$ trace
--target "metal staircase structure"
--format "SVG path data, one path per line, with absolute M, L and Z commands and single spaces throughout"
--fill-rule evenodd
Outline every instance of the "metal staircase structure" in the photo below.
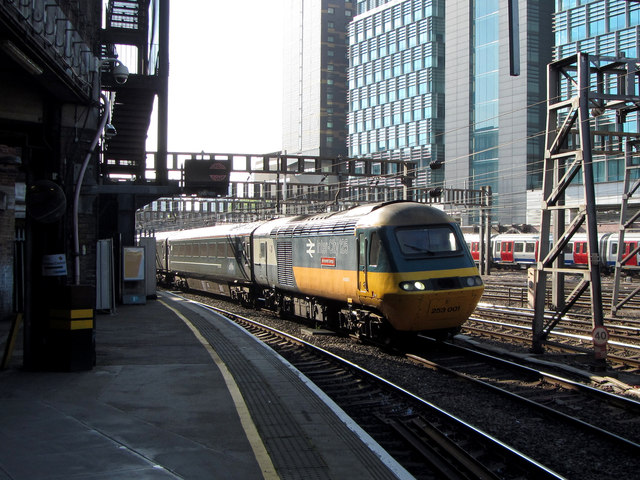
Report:
M 548 65 L 548 100 L 546 144 L 545 150 L 540 239 L 551 238 L 553 243 L 541 241 L 539 245 L 539 259 L 536 267 L 535 294 L 535 310 L 532 331 L 532 351 L 540 353 L 551 331 L 584 293 L 589 291 L 591 299 L 591 313 L 594 330 L 603 326 L 603 312 L 593 164 L 593 154 L 621 156 L 625 138 L 632 134 L 623 133 L 620 119 L 640 106 L 640 97 L 637 92 L 637 62 L 632 59 L 596 56 L 579 53 Z M 584 223 L 586 227 L 588 251 L 588 268 L 582 269 L 564 264 L 564 252 L 570 240 Z M 576 205 L 565 205 L 565 194 L 571 183 L 581 177 L 583 201 L 572 221 L 566 226 L 568 208 L 576 209 Z M 614 115 L 618 120 L 607 125 L 610 129 L 600 131 L 591 129 L 596 117 L 605 114 Z M 567 273 L 582 278 L 566 298 L 564 278 Z M 548 276 L 552 276 L 552 315 L 546 313 L 546 288 Z
M 126 83 L 117 83 L 109 70 L 103 70 L 102 81 L 102 89 L 112 93 L 112 103 L 111 122 L 117 132 L 115 136 L 105 138 L 103 145 L 103 159 L 101 165 L 101 175 L 103 183 L 126 182 L 145 183 L 146 154 L 146 141 L 155 99 L 157 95 L 160 101 L 166 96 L 167 72 L 160 55 L 168 48 L 168 43 L 162 46 L 162 33 L 155 36 L 164 15 L 168 20 L 168 2 L 164 0 L 157 1 L 147 0 L 110 0 L 106 10 L 106 24 L 102 34 L 102 58 L 118 58 L 118 48 L 132 50 L 131 57 L 136 61 L 136 65 L 127 65 L 131 73 Z M 164 175 L 157 175 L 156 180 L 162 181 Z M 156 167 L 162 170 L 164 166 L 159 163 Z

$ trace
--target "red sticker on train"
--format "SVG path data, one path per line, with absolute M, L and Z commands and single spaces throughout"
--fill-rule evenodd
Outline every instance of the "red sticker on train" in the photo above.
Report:
M 321 265 L 324 266 L 331 267 L 335 267 L 336 265 L 336 258 L 332 257 L 321 257 Z

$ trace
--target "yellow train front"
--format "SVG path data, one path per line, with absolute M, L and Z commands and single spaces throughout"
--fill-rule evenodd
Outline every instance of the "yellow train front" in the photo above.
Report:
M 302 316 L 320 323 L 334 324 L 367 337 L 386 338 L 395 332 L 412 332 L 429 331 L 440 334 L 455 332 L 473 312 L 483 292 L 483 284 L 457 224 L 445 213 L 428 205 L 412 202 L 389 202 L 366 205 L 342 212 L 268 222 L 257 228 L 253 235 L 253 256 L 254 278 L 261 290 L 260 297 L 268 304 L 276 305 L 281 312 Z

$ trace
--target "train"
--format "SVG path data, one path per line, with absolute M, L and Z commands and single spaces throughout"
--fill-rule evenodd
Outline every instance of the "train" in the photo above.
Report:
M 527 268 L 535 265 L 538 259 L 539 235 L 526 233 L 505 233 L 492 235 L 490 239 L 490 261 L 495 267 L 522 268 Z M 619 234 L 606 232 L 608 233 L 598 233 L 599 265 L 603 272 L 611 272 L 615 267 L 618 257 Z M 579 267 L 588 265 L 587 234 L 578 233 L 571 238 L 563 252 L 565 265 Z M 623 258 L 634 251 L 640 243 L 640 234 L 628 233 L 624 237 Z M 464 234 L 465 240 L 475 261 L 480 262 L 479 234 Z M 636 252 L 624 264 L 628 266 L 635 266 L 640 265 L 640 253 Z
M 248 307 L 272 309 L 283 316 L 301 317 L 316 325 L 348 332 L 359 337 L 387 343 L 395 338 L 425 332 L 437 337 L 446 337 L 457 332 L 472 313 L 483 294 L 484 285 L 458 224 L 442 210 L 421 203 L 408 201 L 391 201 L 361 205 L 344 211 L 282 218 L 243 224 L 223 224 L 191 230 L 156 234 L 156 256 L 159 281 L 191 289 L 229 297 Z

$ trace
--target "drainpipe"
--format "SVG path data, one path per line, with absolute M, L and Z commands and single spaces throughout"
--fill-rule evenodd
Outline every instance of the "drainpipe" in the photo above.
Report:
M 80 257 L 79 234 L 79 225 L 78 216 L 79 198 L 84 176 L 89 162 L 101 135 L 110 117 L 110 104 L 106 95 L 102 92 L 100 96 L 104 103 L 105 107 L 105 111 L 93 141 L 82 165 L 77 181 L 74 194 L 73 211 L 74 263 L 74 285 L 80 285 Z

